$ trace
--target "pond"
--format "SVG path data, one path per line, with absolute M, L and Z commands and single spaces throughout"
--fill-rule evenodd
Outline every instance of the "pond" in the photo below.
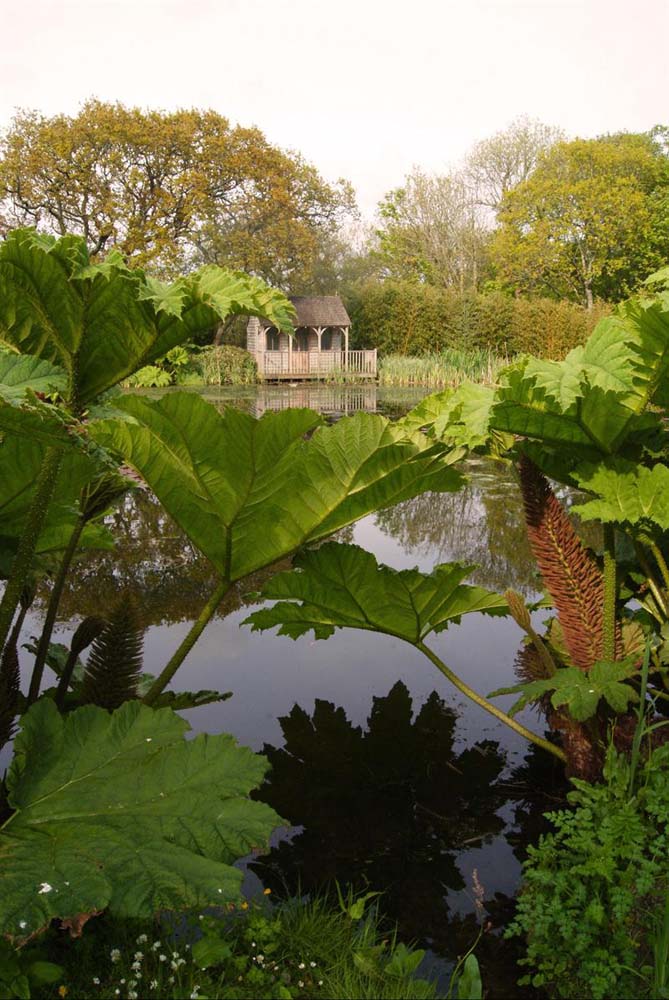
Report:
M 227 732 L 270 757 L 273 771 L 261 794 L 292 826 L 276 837 L 271 853 L 253 860 L 248 869 L 276 894 L 309 892 L 337 879 L 342 886 L 382 891 L 381 909 L 400 926 L 400 934 L 448 960 L 474 943 L 480 923 L 491 926 L 478 947 L 490 996 L 518 995 L 511 945 L 503 945 L 494 930 L 508 919 L 525 845 L 542 827 L 541 813 L 559 801 L 564 789 L 552 761 L 460 695 L 417 651 L 395 639 L 361 632 L 340 632 L 325 642 L 254 633 L 239 625 L 254 606 L 244 594 L 258 586 L 258 580 L 228 598 L 223 614 L 210 624 L 177 676 L 177 687 L 233 691 L 230 700 L 186 713 L 195 731 Z M 500 464 L 472 461 L 465 466 L 469 484 L 458 494 L 428 494 L 366 518 L 345 534 L 392 567 L 431 570 L 436 563 L 455 560 L 476 564 L 470 579 L 493 590 L 512 587 L 529 596 L 536 591 L 535 569 L 525 536 L 519 493 L 511 471 Z M 59 642 L 72 631 L 74 615 L 100 613 L 124 591 L 136 594 L 146 619 L 145 669 L 157 673 L 188 630 L 214 585 L 210 568 L 148 495 L 140 495 L 113 515 L 119 551 L 82 557 L 63 598 Z M 514 621 L 471 615 L 433 640 L 439 656 L 483 695 L 512 680 L 521 634 Z M 363 386 L 242 387 L 205 394 L 218 405 L 236 405 L 256 414 L 290 405 L 310 406 L 333 418 L 363 408 L 396 417 L 415 404 L 425 392 Z M 529 710 L 519 717 L 527 727 L 543 732 L 542 720 Z

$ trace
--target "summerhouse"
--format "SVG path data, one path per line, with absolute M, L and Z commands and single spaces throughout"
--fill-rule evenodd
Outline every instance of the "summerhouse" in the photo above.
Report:
M 278 330 L 266 321 L 255 317 L 250 318 L 247 325 L 247 348 L 256 359 L 259 377 L 263 380 L 301 380 L 333 377 L 339 374 L 359 378 L 376 378 L 376 350 L 349 350 L 350 319 L 342 301 L 338 296 L 291 296 L 290 300 L 296 311 L 295 328 L 292 336 Z

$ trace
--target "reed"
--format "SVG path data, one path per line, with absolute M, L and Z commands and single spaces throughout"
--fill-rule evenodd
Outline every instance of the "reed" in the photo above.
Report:
M 416 357 L 393 354 L 383 357 L 379 362 L 379 385 L 400 387 L 417 386 L 439 387 L 456 386 L 467 380 L 493 384 L 500 369 L 509 363 L 510 358 L 505 354 L 482 348 L 463 349 L 451 348 L 437 353 L 431 353 Z

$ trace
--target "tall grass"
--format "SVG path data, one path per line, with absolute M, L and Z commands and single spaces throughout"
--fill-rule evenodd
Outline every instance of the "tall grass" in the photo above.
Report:
M 438 353 L 433 353 L 416 357 L 394 354 L 388 355 L 380 360 L 378 368 L 380 385 L 401 387 L 418 386 L 439 387 L 456 386 L 465 381 L 473 381 L 487 383 L 494 382 L 500 369 L 509 363 L 510 359 L 507 355 L 487 349 L 475 348 L 467 350 L 452 348 Z

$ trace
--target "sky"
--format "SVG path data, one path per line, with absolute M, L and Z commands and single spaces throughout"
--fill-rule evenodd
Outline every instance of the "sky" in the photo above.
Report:
M 0 41 L 0 128 L 6 128 L 17 108 L 33 108 L 45 114 L 75 114 L 87 97 L 167 110 L 192 107 L 211 108 L 238 124 L 258 126 L 272 143 L 301 152 L 331 182 L 342 176 L 353 183 L 363 215 L 370 219 L 379 200 L 415 166 L 437 173 L 457 164 L 473 144 L 507 127 L 514 118 L 524 114 L 583 137 L 619 130 L 645 130 L 669 119 L 666 41 L 669 34 L 669 4 L 664 0 L 435 0 L 39 0 L 1 0 L 3 29 Z

